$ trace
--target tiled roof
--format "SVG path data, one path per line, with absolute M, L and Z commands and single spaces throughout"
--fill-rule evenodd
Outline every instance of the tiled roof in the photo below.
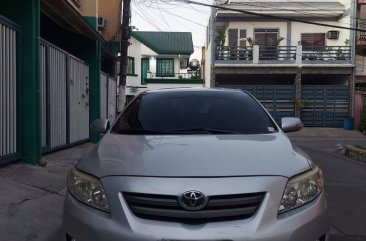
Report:
M 139 41 L 151 49 L 155 52 L 159 54 L 177 54 L 188 55 L 192 54 L 194 50 L 193 47 L 192 34 L 189 32 L 163 32 L 141 31 L 133 31 L 132 36 Z

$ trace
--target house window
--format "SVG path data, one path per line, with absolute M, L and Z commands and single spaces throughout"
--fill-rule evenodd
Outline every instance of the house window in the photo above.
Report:
M 278 45 L 277 43 L 278 39 L 279 29 L 255 29 L 254 32 L 254 41 L 256 45 L 265 46 L 274 46 Z
M 313 48 L 325 47 L 325 33 L 302 33 L 301 36 L 301 44 L 303 48 L 304 51 L 310 51 L 315 49 Z
M 174 59 L 157 59 L 156 76 L 161 77 L 174 77 Z
M 229 46 L 235 46 L 244 47 L 242 48 L 246 47 L 246 30 L 244 29 L 230 29 L 228 30 L 229 38 Z
M 135 75 L 135 65 L 134 61 L 135 62 L 133 57 L 128 57 L 127 73 L 127 75 Z

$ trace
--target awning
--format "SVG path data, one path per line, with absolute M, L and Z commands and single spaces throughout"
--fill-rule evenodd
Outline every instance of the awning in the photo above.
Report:
M 41 11 L 56 23 L 62 27 L 68 30 L 96 40 L 105 41 L 101 35 L 85 20 L 83 16 L 81 16 L 79 12 L 65 0 L 41 0 Z

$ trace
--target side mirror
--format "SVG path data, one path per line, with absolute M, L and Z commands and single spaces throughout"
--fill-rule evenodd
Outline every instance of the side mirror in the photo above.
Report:
M 302 122 L 299 118 L 291 117 L 283 117 L 285 118 L 281 118 L 281 127 L 284 132 L 294 132 L 299 130 L 303 127 L 303 123 Z
M 109 128 L 110 128 L 110 124 L 108 119 L 95 119 L 97 120 L 93 120 L 90 126 L 90 129 L 96 132 L 101 133 L 106 133 Z

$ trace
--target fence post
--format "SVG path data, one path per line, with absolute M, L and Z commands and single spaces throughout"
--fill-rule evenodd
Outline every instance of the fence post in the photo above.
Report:
M 254 45 L 253 48 L 253 64 L 258 64 L 259 62 L 259 45 Z
M 302 45 L 298 45 L 296 46 L 296 50 L 295 63 L 298 64 L 302 64 Z

